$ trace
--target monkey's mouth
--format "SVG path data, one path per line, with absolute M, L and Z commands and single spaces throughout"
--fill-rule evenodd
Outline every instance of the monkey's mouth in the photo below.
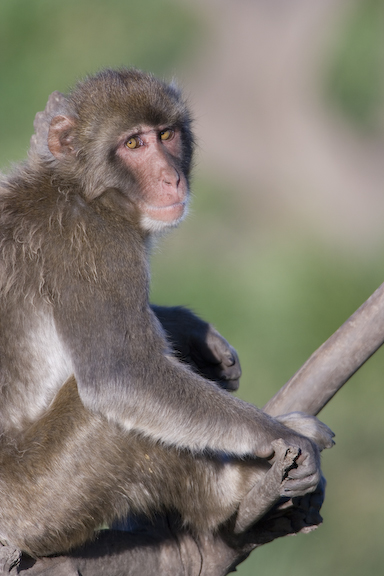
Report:
M 145 215 L 151 219 L 160 221 L 165 222 L 172 222 L 181 218 L 185 215 L 186 209 L 188 203 L 186 199 L 185 200 L 178 202 L 173 203 L 165 206 L 161 206 L 151 205 L 145 204 L 143 208 Z

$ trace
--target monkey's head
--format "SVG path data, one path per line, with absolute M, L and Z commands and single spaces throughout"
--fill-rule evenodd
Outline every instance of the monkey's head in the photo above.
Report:
M 189 193 L 189 178 L 193 149 L 193 139 L 189 112 L 176 87 L 165 83 L 146 73 L 133 69 L 105 70 L 79 83 L 67 97 L 55 91 L 50 97 L 45 110 L 35 115 L 35 133 L 31 142 L 31 151 L 47 164 L 61 184 L 77 189 L 88 203 L 110 193 L 119 195 L 119 206 L 138 213 L 141 228 L 148 232 L 156 232 L 179 223 L 186 213 Z

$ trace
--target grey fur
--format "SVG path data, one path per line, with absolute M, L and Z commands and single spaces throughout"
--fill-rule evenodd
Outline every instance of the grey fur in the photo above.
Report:
M 134 175 L 117 161 L 115 150 L 121 135 L 138 123 L 177 126 L 182 138 L 181 156 L 170 159 L 188 181 L 193 149 L 190 115 L 178 91 L 150 75 L 135 70 L 116 71 L 107 70 L 80 83 L 67 97 L 54 92 L 45 111 L 37 116 L 29 161 L 13 171 L 0 188 L 0 265 L 1 431 L 0 492 L 3 497 L 0 513 L 0 539 L 35 556 L 64 551 L 89 539 L 100 524 L 130 514 L 174 510 L 191 529 L 212 530 L 235 514 L 238 504 L 268 464 L 263 458 L 273 457 L 273 442 L 280 438 L 298 449 L 297 467 L 282 483 L 281 494 L 293 496 L 313 491 L 320 478 L 319 454 L 313 443 L 253 406 L 234 397 L 208 378 L 198 359 L 189 359 L 195 369 L 189 367 L 180 325 L 193 332 L 198 319 L 185 318 L 179 310 L 157 311 L 181 358 L 174 353 L 165 332 L 149 304 L 148 231 L 142 229 L 137 201 L 141 194 Z M 220 364 L 209 375 L 222 381 L 238 380 L 239 370 L 230 373 L 232 350 L 210 326 L 199 327 L 197 341 L 211 352 L 210 364 Z M 59 135 L 67 152 L 54 156 L 47 146 L 54 117 L 67 119 L 65 133 Z

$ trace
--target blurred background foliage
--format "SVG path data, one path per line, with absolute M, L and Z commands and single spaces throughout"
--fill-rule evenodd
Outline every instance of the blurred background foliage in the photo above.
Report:
M 372 130 L 383 129 L 384 71 L 384 3 L 380 0 L 366 0 L 357 4 L 356 8 L 347 18 L 340 31 L 329 68 L 327 91 L 330 98 L 353 123 L 364 129 Z
M 36 111 L 44 107 L 46 96 L 55 89 L 65 92 L 77 79 L 106 66 L 130 65 L 149 70 L 161 75 L 170 70 L 182 59 L 188 55 L 197 19 L 193 12 L 177 7 L 170 0 L 146 0 L 145 7 L 139 3 L 125 0 L 112 0 L 111 4 L 101 0 L 85 1 L 69 0 L 64 3 L 48 0 L 38 0 L 31 2 L 27 0 L 7 0 L 0 2 L 0 36 L 1 106 L 0 113 L 1 135 L 0 150 L 1 158 L 6 160 L 24 156 L 27 145 L 31 123 Z M 24 151 L 20 144 L 20 139 L 25 138 Z M 17 114 L 10 114 L 11 109 L 17 109 Z
M 288 198 L 296 215 L 280 213 L 276 207 L 278 195 L 256 175 L 253 182 L 241 181 L 234 163 L 224 173 L 211 158 L 208 142 L 201 140 L 201 152 L 195 171 L 194 198 L 190 217 L 181 228 L 159 243 L 153 254 L 153 301 L 164 304 L 186 304 L 211 321 L 238 348 L 244 370 L 240 395 L 261 407 L 310 355 L 383 281 L 383 234 L 372 226 L 372 243 L 368 232 L 361 243 L 357 233 L 339 242 L 330 227 L 314 224 L 312 210 L 307 211 L 293 193 Z M 205 90 L 216 70 L 200 74 L 199 69 L 218 56 L 214 49 L 219 27 L 231 2 L 171 0 L 136 2 L 132 0 L 66 0 L 2 0 L 0 4 L 0 161 L 5 171 L 11 163 L 26 156 L 35 112 L 44 108 L 48 93 L 57 89 L 65 92 L 78 78 L 106 66 L 134 65 L 170 78 L 176 72 L 191 88 L 191 103 L 199 106 L 198 128 L 208 121 L 210 110 L 203 105 Z M 336 447 L 323 455 L 323 468 L 328 481 L 327 500 L 323 509 L 325 525 L 310 535 L 283 539 L 257 550 L 238 570 L 243 576 L 253 574 L 338 575 L 379 575 L 384 561 L 382 541 L 384 509 L 381 487 L 384 469 L 384 392 L 383 381 L 384 355 L 382 349 L 357 373 L 320 416 L 336 431 Z M 328 37 L 316 83 L 318 99 L 323 103 L 324 111 L 354 134 L 360 131 L 380 145 L 383 137 L 384 89 L 383 45 L 384 0 L 359 0 L 350 3 L 350 10 L 341 2 L 333 21 L 332 35 Z M 267 18 L 283 18 L 287 15 L 281 2 L 276 2 Z M 241 0 L 236 4 L 237 13 L 248 21 L 249 2 Z M 237 145 L 242 141 L 230 123 L 229 143 Z M 377 181 L 378 196 L 382 196 L 383 179 Z M 243 38 L 237 34 L 235 39 L 240 48 Z M 344 206 L 353 201 L 346 195 L 343 200 Z M 372 220 L 379 209 L 373 205 Z M 259 103 L 251 102 L 255 113 Z

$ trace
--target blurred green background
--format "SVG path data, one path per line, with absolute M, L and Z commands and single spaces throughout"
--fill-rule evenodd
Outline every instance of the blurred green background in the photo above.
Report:
M 54 90 L 66 91 L 80 76 L 106 66 L 133 65 L 170 78 L 175 74 L 187 88 L 192 108 L 196 109 L 199 152 L 196 164 L 191 215 L 183 226 L 160 243 L 153 256 L 153 301 L 164 304 L 186 304 L 214 323 L 238 350 L 244 367 L 240 395 L 261 407 L 310 355 L 384 280 L 383 190 L 384 112 L 384 0 L 340 2 L 293 1 L 288 12 L 283 2 L 246 1 L 128 0 L 1 0 L 0 7 L 0 166 L 6 171 L 10 164 L 26 156 L 35 112 L 44 108 L 48 94 Z M 257 550 L 237 569 L 241 575 L 285 573 L 300 576 L 380 574 L 384 563 L 382 486 L 384 467 L 384 353 L 381 349 L 329 404 L 320 416 L 336 433 L 336 447 L 323 455 L 323 469 L 328 481 L 327 499 L 323 509 L 324 525 L 312 534 L 282 539 Z

